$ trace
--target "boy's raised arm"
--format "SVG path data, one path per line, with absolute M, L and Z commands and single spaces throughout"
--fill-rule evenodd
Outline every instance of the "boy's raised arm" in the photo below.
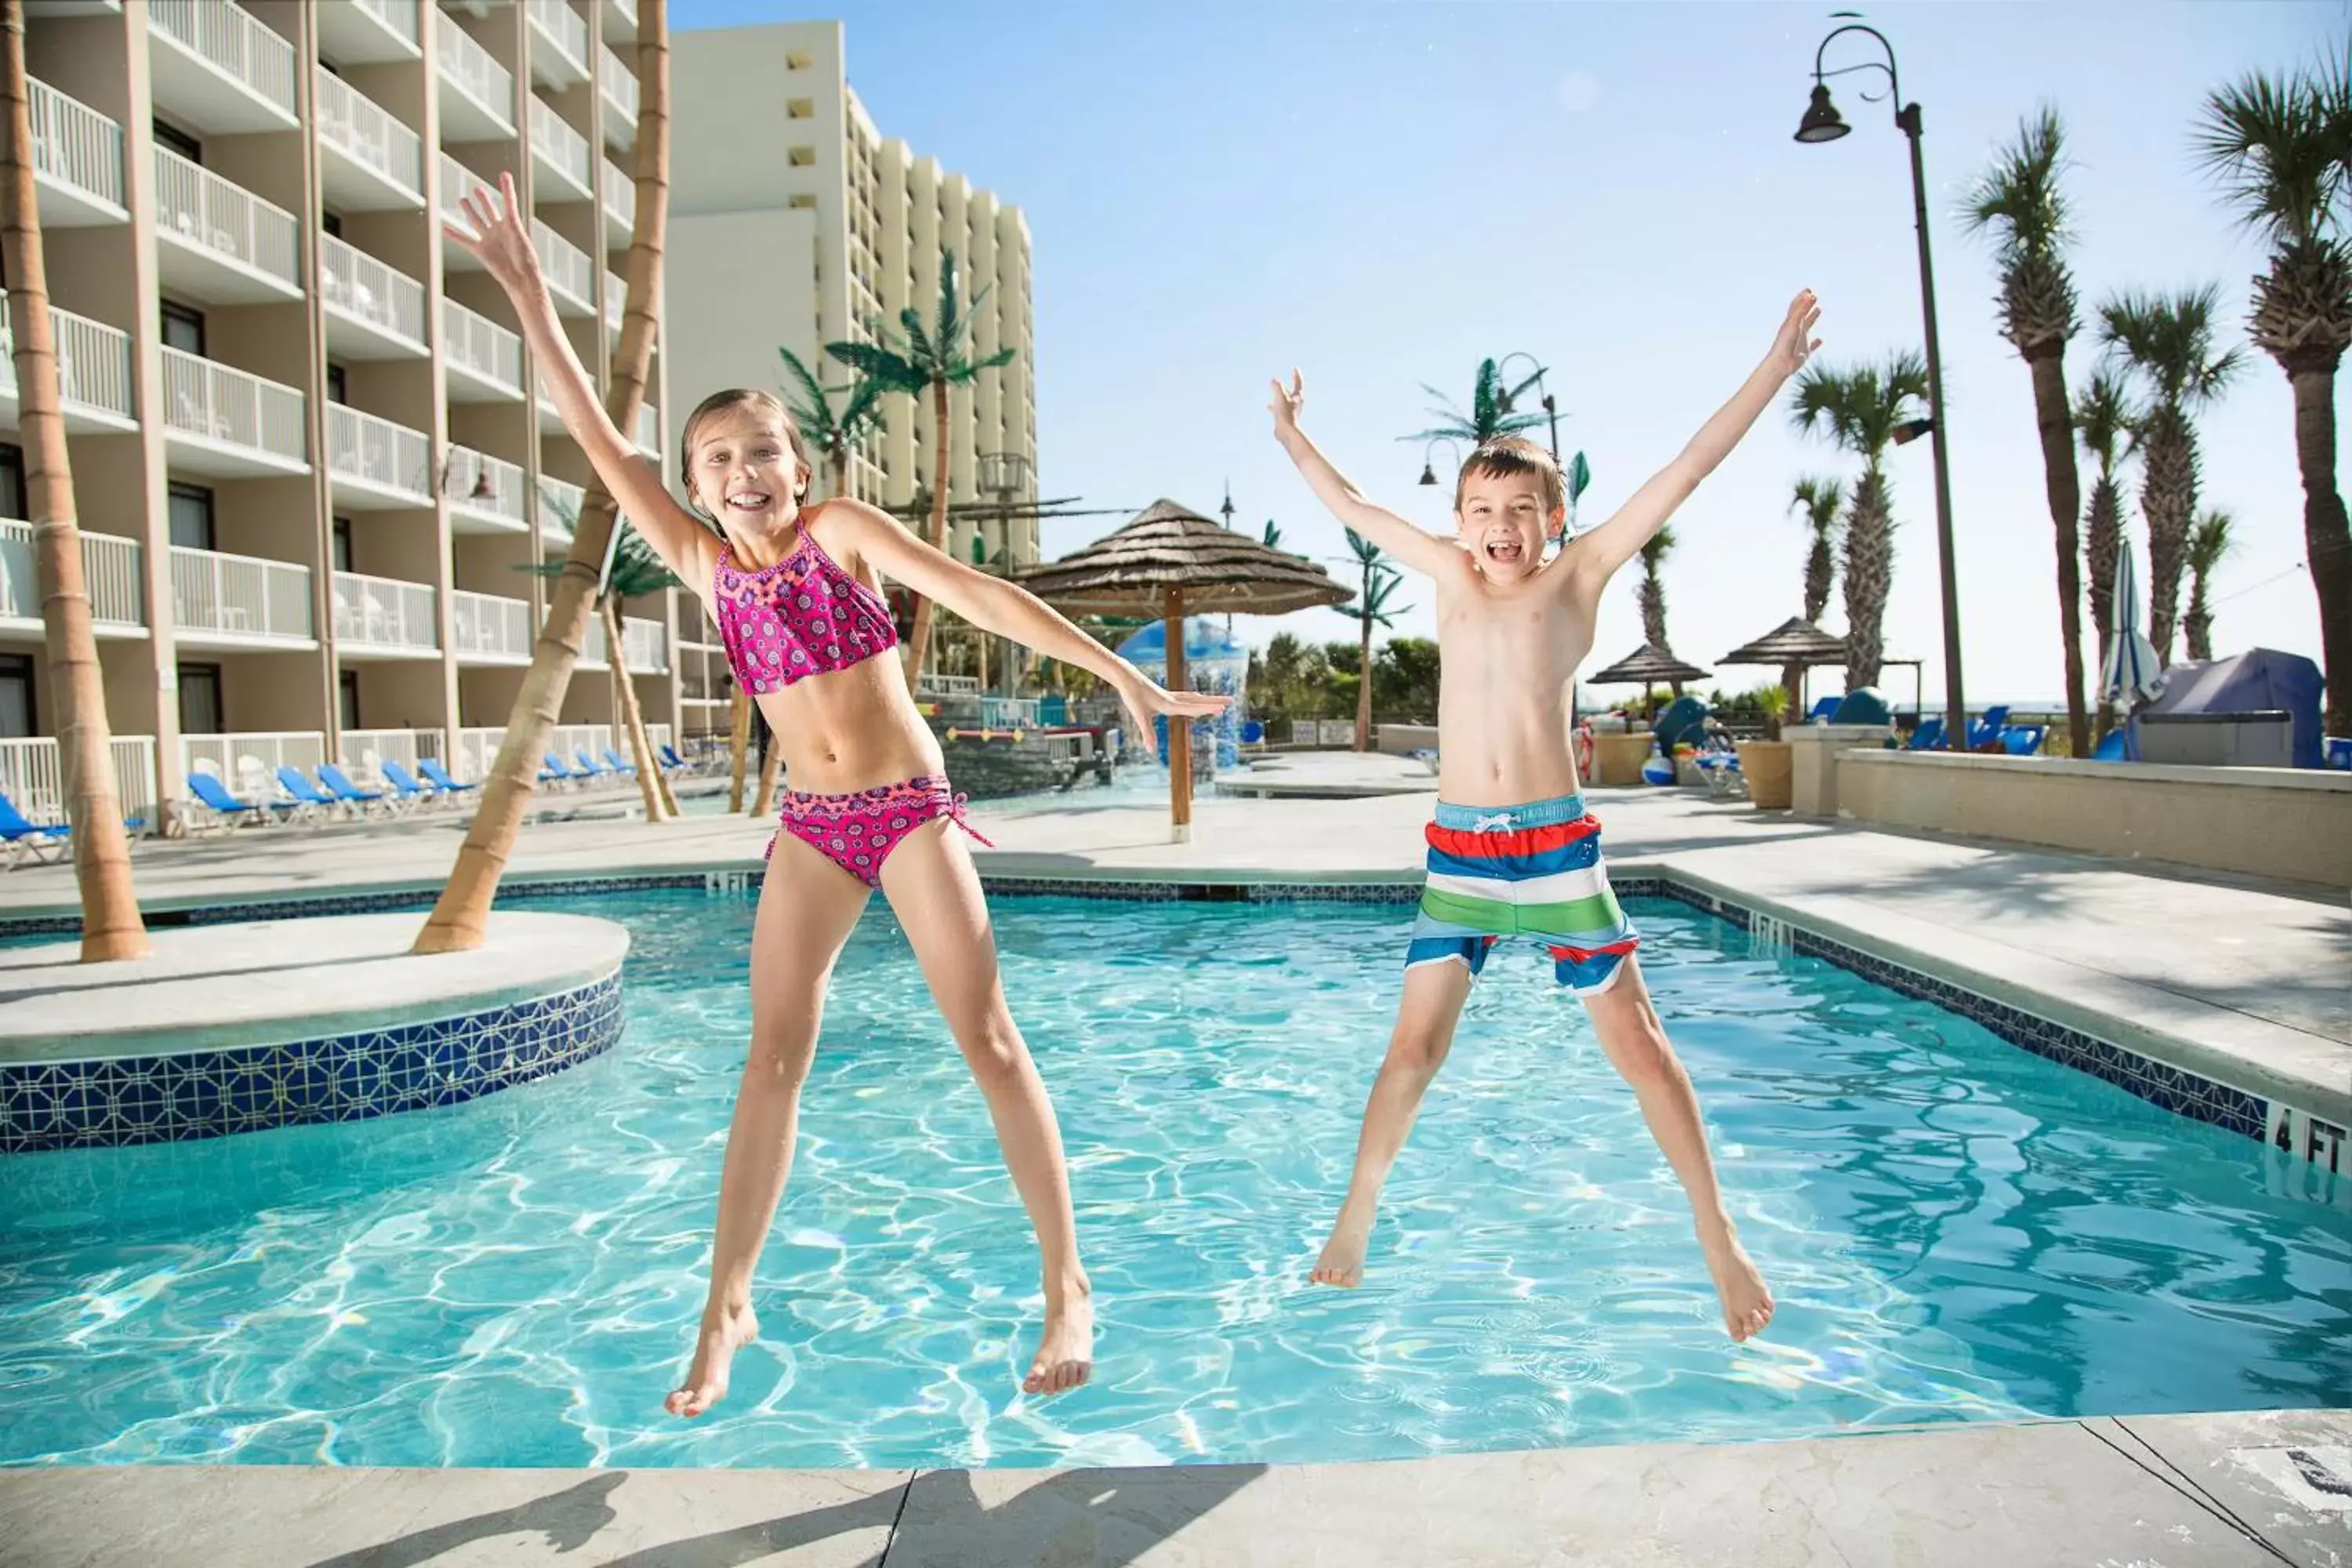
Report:
M 1612 516 L 1575 540 L 1568 559 L 1573 580 L 1593 595 L 1657 532 L 1682 502 L 1738 444 L 1783 385 L 1820 344 L 1810 334 L 1821 313 L 1811 290 L 1804 290 L 1791 303 L 1769 352 L 1736 394 L 1706 424 L 1668 465 L 1651 478 Z
M 1409 566 L 1433 576 L 1469 569 L 1468 556 L 1454 543 L 1423 531 L 1405 519 L 1370 501 L 1326 458 L 1299 427 L 1298 415 L 1303 404 L 1303 379 L 1295 369 L 1288 388 L 1277 379 L 1272 384 L 1276 435 L 1317 496 L 1339 521 Z

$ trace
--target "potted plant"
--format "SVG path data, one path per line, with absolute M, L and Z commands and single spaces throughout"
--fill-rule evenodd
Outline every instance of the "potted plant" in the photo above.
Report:
M 1775 687 L 1759 695 L 1765 728 L 1764 739 L 1737 742 L 1740 766 L 1751 804 L 1760 809 L 1786 810 L 1790 806 L 1793 746 L 1781 738 L 1781 723 L 1789 709 L 1789 695 L 1785 689 Z

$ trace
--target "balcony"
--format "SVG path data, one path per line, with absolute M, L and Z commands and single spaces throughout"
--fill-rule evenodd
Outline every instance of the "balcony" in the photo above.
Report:
M 296 64 L 294 45 L 232 0 L 147 0 L 152 101 L 200 133 L 219 134 L 296 129 Z
M 575 521 L 585 505 L 585 491 L 583 487 L 543 474 L 540 480 L 540 504 L 537 510 L 541 531 L 547 542 L 568 545 L 573 536 Z
M 443 306 L 443 339 L 446 397 L 452 402 L 520 402 L 523 396 L 521 382 L 521 341 L 519 335 L 457 301 L 445 297 Z
M 63 824 L 68 816 L 62 761 L 58 740 L 48 737 L 0 739 L 0 788 L 28 820 L 44 825 Z M 113 735 L 109 742 L 117 791 L 123 816 L 143 817 L 151 832 L 156 827 L 154 744 L 153 737 Z
M 454 16 L 444 13 L 436 26 L 441 137 L 445 142 L 511 139 L 516 133 L 516 85 L 512 73 L 460 26 Z
M 124 201 L 123 142 L 121 128 L 115 121 L 39 80 L 29 79 L 28 87 L 38 213 L 43 228 L 92 226 L 129 221 Z
M 525 504 L 526 476 L 519 466 L 462 446 L 451 446 L 446 456 L 442 488 L 448 503 L 454 533 L 527 532 L 530 526 Z
M 320 169 L 324 195 L 330 204 L 350 211 L 406 211 L 424 206 L 421 140 L 415 132 L 321 66 L 316 74 L 314 88 L 321 153 Z
M 599 44 L 599 93 L 608 112 L 604 117 L 604 138 L 608 144 L 625 149 L 633 147 L 640 100 L 639 83 L 633 70 L 612 47 Z
M 432 506 L 430 444 L 426 435 L 340 403 L 327 405 L 328 465 L 335 506 L 356 510 Z
M 302 392 L 166 345 L 161 350 L 166 407 L 164 416 L 170 459 L 174 468 L 219 478 L 266 477 L 308 473 Z
M 603 31 L 605 37 L 632 43 L 635 40 L 638 19 L 638 0 L 606 0 L 606 12 Z
M 467 224 L 460 203 L 474 192 L 495 193 L 498 188 L 445 151 L 438 153 L 438 187 L 439 216 L 446 221 Z M 480 263 L 461 247 L 445 242 L 442 247 L 444 269 L 480 269 Z
M 177 645 L 184 647 L 314 647 L 310 568 L 281 562 L 173 545 L 170 559 Z
M 325 734 L 316 731 L 268 731 L 184 734 L 181 742 L 181 773 L 210 772 L 239 797 L 257 802 L 279 801 L 286 798 L 275 776 L 278 767 L 291 767 L 308 777 L 326 760 Z
M 535 190 L 534 198 L 542 201 L 589 200 L 593 195 L 590 184 L 592 166 L 591 152 L 586 139 L 545 101 L 533 93 L 528 105 L 532 158 L 554 181 L 549 188 Z
M 535 631 L 528 602 L 454 589 L 451 595 L 453 615 L 452 650 L 460 664 L 526 666 L 530 660 Z
M 321 53 L 340 66 L 406 61 L 421 58 L 419 0 L 351 0 L 347 3 L 318 6 L 314 14 Z
M 635 441 L 639 450 L 657 464 L 661 461 L 660 412 L 656 405 L 649 402 L 642 402 L 638 407 Z
M 622 617 L 623 640 L 627 669 L 634 674 L 658 674 L 667 672 L 667 629 L 665 624 L 642 617 Z M 610 668 L 603 619 L 599 616 L 589 620 L 578 663 L 583 668 Z
M 625 311 L 625 282 L 620 275 L 607 269 L 604 273 L 604 318 L 610 332 L 617 337 L 622 329 Z
M 331 353 L 345 360 L 415 358 L 425 356 L 424 290 L 420 283 L 333 236 L 320 236 L 320 287 L 327 341 Z
M 133 637 L 145 636 L 144 598 L 141 572 L 141 545 L 134 540 L 85 531 L 79 533 L 84 574 L 95 636 Z M 0 518 L 0 637 L 40 638 L 44 633 L 43 611 L 37 583 L 36 532 L 31 522 Z
M 563 237 L 543 221 L 534 216 L 530 226 L 541 266 L 561 314 L 593 315 L 595 309 L 593 297 L 594 267 L 587 253 Z
M 585 20 L 567 0 L 526 0 L 530 35 L 528 40 L 533 81 L 557 89 L 567 89 L 588 79 L 589 30 Z
M 338 653 L 347 660 L 355 655 L 396 658 L 429 658 L 437 656 L 439 646 L 436 589 L 427 584 L 338 571 L 332 580 L 332 624 Z
M 155 149 L 158 267 L 163 282 L 205 303 L 226 304 L 296 300 L 303 296 L 298 270 L 298 223 L 293 215 L 159 145 Z
M 633 175 L 609 157 L 604 163 L 603 210 L 606 220 L 608 247 L 617 247 L 628 244 L 633 235 L 636 198 Z
M 108 325 L 52 307 L 51 321 L 57 353 L 61 411 L 67 430 L 77 433 L 123 433 L 136 429 L 131 345 L 128 334 Z M 17 426 L 19 413 L 13 324 L 14 300 L 9 300 L 6 325 L 0 327 L 0 418 L 11 428 Z
M 437 728 L 398 730 L 344 730 L 340 733 L 340 749 L 345 770 L 362 788 L 383 785 L 383 763 L 395 761 L 414 774 L 421 759 L 442 757 L 446 732 Z

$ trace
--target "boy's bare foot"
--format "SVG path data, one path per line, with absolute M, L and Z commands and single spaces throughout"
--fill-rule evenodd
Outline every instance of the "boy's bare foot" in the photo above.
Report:
M 730 1309 L 713 1308 L 707 1310 L 698 1335 L 692 1363 L 684 1384 L 667 1397 L 664 1406 L 671 1415 L 688 1417 L 698 1416 L 720 1400 L 728 1391 L 732 1358 L 738 1350 L 756 1337 L 759 1323 L 748 1304 Z
M 1727 1331 L 1735 1342 L 1743 1342 L 1761 1331 L 1772 1319 L 1776 1303 L 1757 1268 L 1734 1235 L 1726 1234 L 1718 1242 L 1704 1246 L 1709 1270 L 1721 1301 Z
M 1309 1277 L 1312 1283 L 1351 1289 L 1360 1286 L 1370 1228 L 1370 1218 L 1359 1221 L 1344 1207 Z
M 1083 1279 L 1057 1292 L 1049 1293 L 1045 1324 L 1037 1352 L 1021 1385 L 1024 1393 L 1049 1395 L 1075 1389 L 1088 1381 L 1091 1373 L 1093 1317 L 1090 1285 Z

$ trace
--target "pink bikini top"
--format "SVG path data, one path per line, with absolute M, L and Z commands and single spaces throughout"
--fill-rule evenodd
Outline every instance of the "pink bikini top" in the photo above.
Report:
M 714 569 L 712 599 L 722 643 L 739 684 L 754 696 L 779 691 L 809 676 L 843 670 L 898 646 L 898 634 L 886 602 L 869 585 L 851 576 L 828 556 L 803 521 L 797 546 L 786 558 L 761 571 L 747 572 L 738 567 L 730 544 L 722 541 Z

